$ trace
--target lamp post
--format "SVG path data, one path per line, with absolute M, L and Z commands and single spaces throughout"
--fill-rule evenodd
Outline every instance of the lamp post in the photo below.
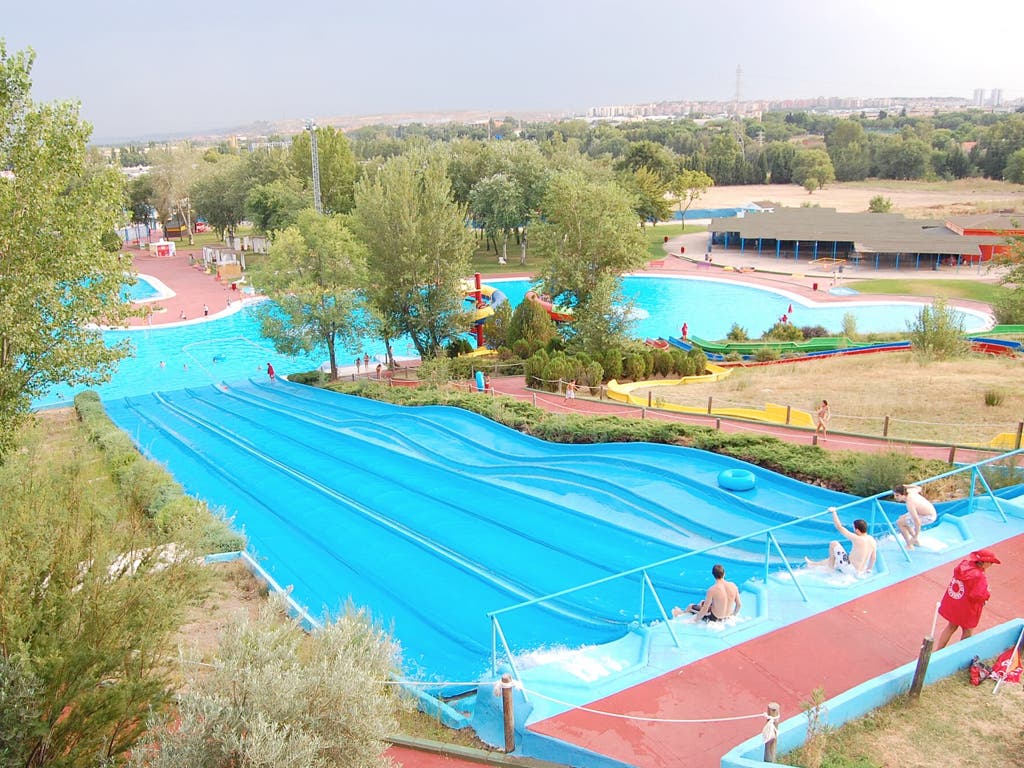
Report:
M 320 179 L 316 127 L 315 121 L 307 120 L 304 127 L 310 132 L 311 140 L 311 158 L 313 185 L 314 203 L 314 207 L 317 213 L 323 213 L 321 197 Z

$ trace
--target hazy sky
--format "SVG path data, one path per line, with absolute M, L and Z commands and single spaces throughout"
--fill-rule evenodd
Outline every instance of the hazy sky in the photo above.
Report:
M 732 100 L 738 64 L 743 69 L 741 99 L 804 98 L 818 96 L 971 96 L 975 88 L 1002 88 L 1004 100 L 1024 96 L 1024 69 L 1017 43 L 1024 21 L 1024 4 L 1017 0 L 859 0 L 733 0 L 726 2 L 683 0 L 297 0 L 215 0 L 175 3 L 116 0 L 0 0 L 0 33 L 10 51 L 31 47 L 38 53 L 33 76 L 36 100 L 78 99 L 97 140 L 226 128 L 259 120 L 442 110 L 584 110 L 590 106 L 682 99 Z

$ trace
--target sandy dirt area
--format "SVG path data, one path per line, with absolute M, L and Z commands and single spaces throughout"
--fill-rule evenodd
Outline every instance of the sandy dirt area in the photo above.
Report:
M 799 185 L 756 185 L 712 187 L 694 204 L 692 208 L 710 208 L 734 206 L 752 202 L 771 201 L 782 206 L 797 207 L 808 204 L 837 209 L 841 212 L 867 212 L 869 201 L 877 194 L 892 200 L 892 211 L 916 218 L 930 218 L 978 213 L 1007 212 L 1024 212 L 1024 186 L 981 179 L 969 179 L 951 182 L 907 182 L 876 180 L 865 182 L 834 183 L 810 194 Z

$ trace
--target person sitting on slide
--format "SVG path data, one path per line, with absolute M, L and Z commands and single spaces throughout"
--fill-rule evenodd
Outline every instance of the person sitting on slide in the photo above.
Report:
M 672 617 L 677 618 L 686 614 L 694 614 L 693 622 L 719 622 L 738 614 L 742 605 L 738 587 L 733 583 L 725 580 L 725 568 L 720 564 L 715 564 L 711 570 L 715 581 L 707 591 L 705 599 L 700 602 L 689 605 L 685 611 L 677 606 L 672 609 Z
M 850 532 L 841 524 L 835 507 L 829 507 L 835 528 L 851 543 L 851 552 L 849 556 L 842 544 L 835 540 L 830 542 L 828 559 L 815 561 L 805 557 L 807 565 L 814 567 L 825 567 L 829 570 L 851 575 L 862 576 L 869 574 L 875 565 L 877 544 L 874 538 L 868 534 L 868 525 L 864 519 L 856 519 L 853 524 L 854 531 Z

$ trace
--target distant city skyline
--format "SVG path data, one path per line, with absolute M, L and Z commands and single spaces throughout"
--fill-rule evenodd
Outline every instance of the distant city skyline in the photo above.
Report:
M 1020 4 L 1006 0 L 982 0 L 966 5 L 945 0 L 875 0 L 826 4 L 811 0 L 780 0 L 771 4 L 740 0 L 719 8 L 676 1 L 636 0 L 628 6 L 611 0 L 522 0 L 510 6 L 455 0 L 430 4 L 401 0 L 361 7 L 318 0 L 287 6 L 265 0 L 212 0 L 176 16 L 160 5 L 108 0 L 98 4 L 69 4 L 57 12 L 47 3 L 21 3 L 5 9 L 0 33 L 10 52 L 32 47 L 37 53 L 33 94 L 38 101 L 79 100 L 97 143 L 228 130 L 262 121 L 274 123 L 310 117 L 462 112 L 584 114 L 593 107 L 679 101 L 729 102 L 736 98 L 736 68 L 742 67 L 739 99 L 745 102 L 823 97 L 957 97 L 973 103 L 977 91 L 999 92 L 1003 104 L 1024 96 L 1024 74 L 1009 34 L 1024 22 Z

